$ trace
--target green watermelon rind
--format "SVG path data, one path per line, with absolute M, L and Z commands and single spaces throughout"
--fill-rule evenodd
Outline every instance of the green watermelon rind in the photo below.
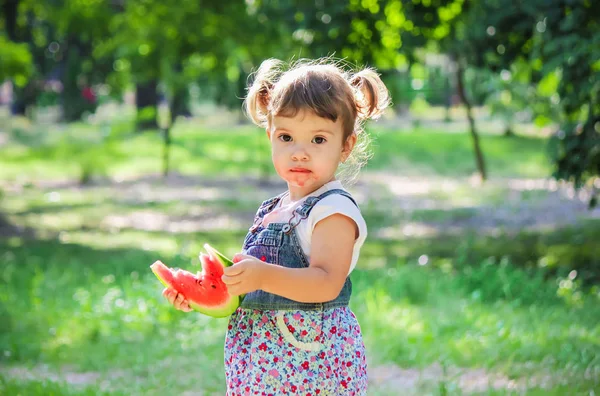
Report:
M 233 265 L 234 265 L 233 261 L 228 258 L 213 247 L 211 246 L 207 243 L 205 243 L 204 246 L 205 250 L 210 254 L 215 256 L 224 267 L 229 267 Z M 245 294 L 243 294 L 239 296 L 239 304 L 241 305 L 242 301 L 244 300 Z
M 160 275 L 156 269 L 157 265 L 165 265 L 165 264 L 159 261 L 156 261 L 155 263 L 150 266 L 150 267 L 152 271 L 161 283 L 166 287 L 171 287 Z
M 223 306 L 210 308 L 198 305 L 192 302 L 188 301 L 189 306 L 193 309 L 199 312 L 212 317 L 216 318 L 220 318 L 227 317 L 234 313 L 240 304 L 240 300 L 239 296 L 230 296 L 230 300 L 225 304 Z
M 207 243 L 205 243 L 204 246 L 205 249 L 209 254 L 214 255 L 217 260 L 225 267 L 229 267 L 233 265 L 233 261 L 228 258 L 213 247 L 211 246 Z

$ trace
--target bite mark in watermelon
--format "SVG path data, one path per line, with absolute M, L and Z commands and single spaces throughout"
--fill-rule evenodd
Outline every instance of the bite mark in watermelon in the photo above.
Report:
M 185 297 L 191 308 L 212 317 L 225 317 L 231 315 L 240 305 L 243 296 L 233 296 L 228 293 L 226 285 L 222 282 L 223 268 L 231 266 L 233 262 L 208 244 L 203 245 L 208 254 L 201 253 L 200 258 L 202 270 L 195 275 L 188 271 L 180 269 L 174 270 L 159 261 L 154 262 L 150 267 L 159 280 L 167 287 L 174 289 Z

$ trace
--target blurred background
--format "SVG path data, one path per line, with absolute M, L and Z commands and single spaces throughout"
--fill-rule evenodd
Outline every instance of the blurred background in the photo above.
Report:
M 350 190 L 359 201 L 371 233 L 353 275 L 354 289 L 352 307 L 361 324 L 369 353 L 370 395 L 505 395 L 596 395 L 600 390 L 600 211 L 595 209 L 600 182 L 600 25 L 591 0 L 472 1 L 466 0 L 352 0 L 348 1 L 230 0 L 2 0 L 0 16 L 0 395 L 224 395 L 223 344 L 226 320 L 175 311 L 161 296 L 162 287 L 147 267 L 156 260 L 194 271 L 199 270 L 198 254 L 206 241 L 229 255 L 238 251 L 259 203 L 286 188 L 272 170 L 265 132 L 251 125 L 240 110 L 249 76 L 265 58 L 294 59 L 332 55 L 353 65 L 376 67 L 392 93 L 393 105 L 379 121 L 367 125 L 374 155 Z

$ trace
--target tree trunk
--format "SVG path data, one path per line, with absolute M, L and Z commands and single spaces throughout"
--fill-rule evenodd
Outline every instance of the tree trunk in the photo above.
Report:
M 18 42 L 17 35 L 17 24 L 16 26 L 19 0 L 5 0 L 2 8 L 2 12 L 4 15 L 4 19 L 5 29 L 8 37 L 10 41 L 14 42 Z
M 89 44 L 83 43 L 76 37 L 70 37 L 67 44 L 67 49 L 61 78 L 63 86 L 62 99 L 63 119 L 68 122 L 77 121 L 86 113 L 91 113 L 95 112 L 97 105 L 97 99 L 92 89 L 91 84 L 87 79 L 82 70 L 82 66 L 83 62 L 89 54 Z
M 444 84 L 445 98 L 444 102 L 445 106 L 445 113 L 444 122 L 448 123 L 452 120 L 451 117 L 452 98 L 452 94 L 450 80 L 450 76 L 446 74 L 444 74 Z
M 480 146 L 479 137 L 475 126 L 475 122 L 472 114 L 471 105 L 467 97 L 466 96 L 464 84 L 464 69 L 459 59 L 457 61 L 457 67 L 456 76 L 458 94 L 464 105 L 465 105 L 470 128 L 470 133 L 472 138 L 477 168 L 482 180 L 486 180 L 487 178 L 484 157 Z
M 29 115 L 28 109 L 32 108 L 35 104 L 40 90 L 36 86 L 35 81 L 31 80 L 23 87 L 19 87 L 13 84 L 13 99 L 11 107 L 11 113 L 14 115 L 25 116 Z
M 137 110 L 136 123 L 136 130 L 141 131 L 149 129 L 158 129 L 158 124 L 157 119 L 158 113 L 157 109 L 158 99 L 157 87 L 158 83 L 157 79 L 152 79 L 143 83 L 138 83 L 136 86 L 136 106 Z
M 189 105 L 190 100 L 189 87 L 187 83 L 179 81 L 173 83 L 173 96 L 169 106 L 171 119 L 170 125 L 175 124 L 177 116 L 190 117 L 191 113 Z M 181 61 L 178 61 L 174 66 L 174 73 L 177 75 L 182 75 L 184 71 L 183 65 Z
M 169 122 L 167 127 L 163 129 L 163 155 L 162 174 L 165 179 L 170 171 L 170 158 L 171 136 L 171 132 L 174 125 L 176 121 L 177 114 L 182 106 L 185 107 L 185 105 L 182 105 L 182 100 L 178 99 L 177 90 L 175 90 L 175 94 L 171 101 L 169 105 L 170 122 Z
M 163 155 L 162 174 L 165 179 L 168 175 L 170 170 L 169 166 L 170 158 L 171 134 L 171 131 L 173 124 L 172 124 L 163 129 L 163 136 L 164 140 L 163 147 Z
M 172 100 L 171 109 L 171 116 L 172 118 L 171 123 L 174 123 L 178 116 L 189 117 L 191 116 L 191 112 L 189 108 L 189 90 L 187 86 L 183 86 L 175 90 Z

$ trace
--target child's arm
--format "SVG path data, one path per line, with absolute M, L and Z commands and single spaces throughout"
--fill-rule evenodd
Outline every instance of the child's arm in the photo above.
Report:
M 351 264 L 354 244 L 358 231 L 356 223 L 350 218 L 340 214 L 334 214 L 318 222 L 315 227 L 312 234 L 310 262 L 309 268 L 296 269 L 265 263 L 249 256 L 244 256 L 244 259 L 233 266 L 225 269 L 226 274 L 223 279 L 231 294 L 243 294 L 258 289 L 300 302 L 325 302 L 335 299 L 343 286 Z

